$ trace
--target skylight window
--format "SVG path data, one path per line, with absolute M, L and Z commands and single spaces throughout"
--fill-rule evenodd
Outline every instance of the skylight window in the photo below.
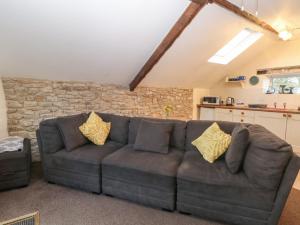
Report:
M 259 32 L 254 31 L 248 28 L 245 28 L 221 49 L 213 56 L 207 61 L 211 63 L 223 64 L 223 65 L 227 64 L 243 52 L 253 44 L 259 39 L 261 38 L 263 34 Z

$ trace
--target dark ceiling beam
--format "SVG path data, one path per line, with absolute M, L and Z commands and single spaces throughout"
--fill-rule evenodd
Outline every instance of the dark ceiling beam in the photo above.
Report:
M 263 28 L 264 29 L 276 34 L 277 36 L 278 34 L 278 33 L 272 26 L 265 22 L 259 19 L 259 18 L 235 5 L 227 0 L 209 0 L 209 3 L 214 3 L 222 7 L 247 20 Z M 193 2 L 201 4 L 202 0 L 192 0 Z
M 140 83 L 157 63 L 166 52 L 172 45 L 185 29 L 191 22 L 202 8 L 210 1 L 208 0 L 198 0 L 197 3 L 193 2 L 191 2 L 179 19 L 166 36 L 148 60 L 135 77 L 130 84 L 130 90 L 133 91 Z

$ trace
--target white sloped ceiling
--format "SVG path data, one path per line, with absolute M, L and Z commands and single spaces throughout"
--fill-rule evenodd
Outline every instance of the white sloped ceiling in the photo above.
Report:
M 190 25 L 185 31 L 177 40 L 172 47 L 148 75 L 141 85 L 166 87 L 171 86 L 196 88 L 194 87 L 206 88 L 210 88 L 226 76 L 241 73 L 244 66 L 250 63 L 258 56 L 267 49 L 275 48 L 277 44 L 283 44 L 274 33 L 270 33 L 225 9 L 213 4 L 205 7 L 196 17 Z M 277 29 L 284 24 L 289 24 L 289 27 L 300 27 L 300 1 L 261 0 L 258 8 L 259 16 Z M 257 31 L 263 32 L 264 36 L 248 49 L 227 65 L 221 65 L 208 63 L 207 60 L 244 28 L 250 28 Z M 256 0 L 248 0 L 246 6 L 246 10 L 255 13 L 255 4 Z M 300 37 L 298 31 L 294 29 L 294 40 Z M 234 0 L 233 3 L 239 5 L 242 1 Z M 264 61 L 259 64 L 264 66 Z M 281 57 L 279 54 L 273 57 Z M 287 6 L 283 3 L 289 3 Z M 298 10 L 298 14 L 292 14 L 297 12 Z
M 188 0 L 83 0 L 28 0 L 24 1 L 14 0 L 0 0 L 0 75 L 5 76 L 29 77 L 45 79 L 72 80 L 84 80 L 123 85 L 128 85 L 139 69 L 145 62 L 155 48 L 161 41 L 188 5 Z
M 29 0 L 25 1 L 13 0 L 0 0 L 0 76 L 25 77 L 44 79 L 67 80 L 84 80 L 128 86 L 130 82 L 151 55 L 154 50 L 178 19 L 190 2 L 189 0 L 110 0 Z M 245 65 L 267 48 L 270 48 L 280 42 L 276 36 L 216 5 L 208 5 L 203 9 L 148 75 L 141 85 L 145 86 L 166 87 L 199 87 L 208 88 L 228 74 L 239 72 L 239 68 Z M 259 0 L 259 17 L 271 24 L 277 29 L 281 29 L 282 24 L 286 24 L 291 28 L 300 27 L 300 0 Z M 218 50 L 245 27 L 264 32 L 264 37 L 228 65 L 221 65 L 211 64 L 206 61 Z M 254 13 L 256 0 L 246 0 L 246 9 Z M 240 5 L 242 0 L 231 0 L 235 5 Z

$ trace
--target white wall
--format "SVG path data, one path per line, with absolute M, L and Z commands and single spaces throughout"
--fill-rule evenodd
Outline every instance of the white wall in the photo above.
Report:
M 242 101 L 246 103 L 256 103 L 267 104 L 273 106 L 273 102 L 277 102 L 278 106 L 282 107 L 283 103 L 286 102 L 288 108 L 297 108 L 300 104 L 300 95 L 281 95 L 277 94 L 273 95 L 267 95 L 263 93 L 263 82 L 264 76 L 260 76 L 260 83 L 255 86 L 251 86 L 247 80 L 244 88 L 237 84 L 227 84 L 224 82 L 225 78 L 223 79 L 216 85 L 211 89 L 211 95 L 215 95 L 225 97 L 230 96 Z M 247 79 L 253 75 L 255 75 L 257 69 L 277 67 L 285 66 L 289 66 L 300 65 L 300 40 L 285 42 L 279 42 L 271 48 L 267 48 L 259 54 L 251 61 L 248 64 L 239 66 L 242 68 L 234 73 L 236 74 L 242 74 L 247 76 Z
M 198 112 L 199 114 L 197 105 L 201 103 L 201 100 L 203 96 L 209 96 L 210 92 L 210 90 L 208 89 L 194 88 L 193 91 L 193 119 L 198 119 L 199 117 Z
M 8 135 L 7 132 L 7 112 L 5 98 L 2 83 L 1 76 L 0 79 L 0 138 L 6 137 Z

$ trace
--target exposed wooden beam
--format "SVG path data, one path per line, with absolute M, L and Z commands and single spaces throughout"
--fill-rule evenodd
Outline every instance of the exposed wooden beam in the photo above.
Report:
M 241 8 L 235 5 L 227 0 L 209 0 L 209 3 L 214 3 L 234 13 L 239 16 L 240 16 L 253 23 L 263 28 L 264 29 L 276 34 L 277 36 L 278 34 L 278 33 L 272 26 L 265 22 L 261 20 L 257 17 L 250 13 L 244 10 L 241 10 Z M 193 0 L 193 2 L 199 2 L 201 5 L 202 0 Z
M 207 3 L 205 4 L 212 3 L 213 3 L 213 0 L 189 0 L 195 3 L 200 4 Z
M 187 8 L 163 40 L 142 68 L 138 73 L 130 84 L 130 90 L 133 91 L 146 76 L 165 53 L 172 45 L 184 30 L 190 23 L 198 13 L 208 2 L 208 0 L 199 0 L 197 3 L 191 2 Z

